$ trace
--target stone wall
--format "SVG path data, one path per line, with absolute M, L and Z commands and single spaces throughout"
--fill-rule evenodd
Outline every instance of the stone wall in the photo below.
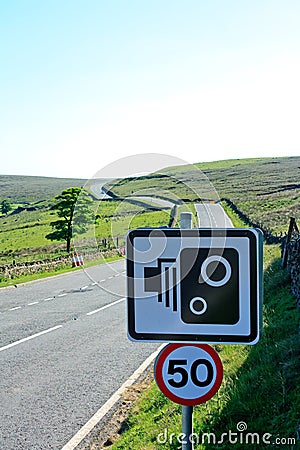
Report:
M 263 233 L 265 242 L 268 244 L 273 244 L 282 243 L 284 240 L 285 236 L 281 235 L 276 235 L 272 234 L 272 232 L 262 224 L 254 221 L 237 207 L 230 199 L 226 198 L 222 198 L 221 201 L 223 201 L 230 207 L 233 212 L 237 214 L 239 218 L 251 227 L 255 228 L 259 228 Z
M 72 265 L 71 255 L 67 256 L 59 257 L 52 259 L 41 260 L 11 264 L 0 265 L 0 279 L 12 279 L 20 276 L 42 272 L 50 272 L 60 268 L 71 267 Z M 101 254 L 105 258 L 117 255 L 119 253 L 118 249 L 112 249 L 98 253 L 84 253 L 82 254 L 84 261 L 90 261 L 100 257 Z
M 300 234 L 297 239 L 291 241 L 288 245 L 288 261 L 287 266 L 290 273 L 291 279 L 291 285 L 292 293 L 296 296 L 298 306 L 300 307 Z

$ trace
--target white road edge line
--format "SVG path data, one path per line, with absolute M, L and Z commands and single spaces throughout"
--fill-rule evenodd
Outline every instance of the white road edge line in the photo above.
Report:
M 90 432 L 119 400 L 126 389 L 132 385 L 150 365 L 162 349 L 166 344 L 162 344 L 159 348 L 148 357 L 140 366 L 129 378 L 110 398 L 91 418 L 71 439 L 61 450 L 74 450 Z
M 33 339 L 42 335 L 53 331 L 58 329 L 62 327 L 64 325 L 58 325 L 56 326 L 43 331 L 27 337 L 19 340 L 7 345 L 0 347 L 0 352 L 4 350 L 8 349 L 17 345 L 25 342 L 29 340 Z
M 125 300 L 125 296 L 124 298 L 122 298 L 114 302 L 108 304 L 98 309 L 92 311 L 88 313 L 85 314 L 88 316 L 89 316 L 106 309 L 119 303 Z

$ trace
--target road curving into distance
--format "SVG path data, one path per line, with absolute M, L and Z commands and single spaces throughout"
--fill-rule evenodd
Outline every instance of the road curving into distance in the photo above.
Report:
M 219 203 L 213 203 L 206 202 L 199 204 L 194 204 L 197 216 L 199 228 L 233 228 L 233 225 L 230 219 L 222 207 Z

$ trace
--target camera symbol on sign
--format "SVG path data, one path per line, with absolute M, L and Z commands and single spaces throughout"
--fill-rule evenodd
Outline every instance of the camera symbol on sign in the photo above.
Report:
M 237 251 L 233 248 L 185 248 L 181 252 L 178 260 L 163 258 L 159 258 L 157 267 L 144 267 L 145 292 L 158 292 L 158 301 L 175 312 L 179 309 L 182 321 L 188 324 L 236 324 L 239 320 L 239 256 Z

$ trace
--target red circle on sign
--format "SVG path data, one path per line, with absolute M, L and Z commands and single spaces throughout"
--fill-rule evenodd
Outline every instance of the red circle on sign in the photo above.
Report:
M 221 386 L 223 375 L 223 368 L 222 363 L 218 354 L 213 348 L 206 344 L 169 344 L 161 351 L 156 360 L 154 369 L 155 373 L 155 379 L 158 386 L 164 395 L 174 402 L 186 406 L 193 406 L 204 403 L 213 397 Z M 200 397 L 187 399 L 180 397 L 171 392 L 165 383 L 163 376 L 163 366 L 166 359 L 172 352 L 181 347 L 198 347 L 210 355 L 214 362 L 215 366 L 215 380 L 209 391 Z

